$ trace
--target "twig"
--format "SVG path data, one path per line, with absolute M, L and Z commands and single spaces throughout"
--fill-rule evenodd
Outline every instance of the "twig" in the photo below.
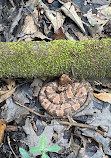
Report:
M 11 146 L 10 141 L 9 135 L 8 137 L 7 135 L 8 144 L 12 152 L 15 157 L 16 158 L 18 158 Z
M 32 109 L 31 109 L 28 107 L 24 106 L 24 105 L 19 103 L 14 100 L 14 103 L 24 108 L 30 112 L 33 113 L 38 116 L 42 117 L 47 118 L 47 116 L 42 115 L 36 112 Z M 53 118 L 51 116 L 48 118 Z
M 83 128 L 87 128 L 97 131 L 99 134 L 104 135 L 104 132 L 98 129 L 98 127 L 91 125 L 84 124 L 80 123 L 78 123 L 75 121 L 69 116 L 67 116 L 69 120 L 69 122 L 61 121 L 59 122 L 65 125 L 69 125 L 69 127 L 74 126 Z

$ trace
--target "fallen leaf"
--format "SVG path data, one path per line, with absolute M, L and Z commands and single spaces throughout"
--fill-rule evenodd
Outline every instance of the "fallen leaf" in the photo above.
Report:
M 0 96 L 0 103 L 9 98 L 14 92 L 16 88 L 16 87 L 12 89 L 8 91 L 7 90 L 5 94 L 4 92 L 4 94 Z
M 111 93 L 108 93 L 104 92 L 102 93 L 98 93 L 100 94 L 94 93 L 93 92 L 94 97 L 95 97 L 100 100 L 102 101 L 111 103 Z
M 110 0 L 91 0 L 91 3 L 94 4 L 105 5 L 110 3 Z
M 111 20 L 109 20 L 104 27 L 104 31 L 110 38 L 111 36 Z
M 26 16 L 24 23 L 24 25 L 21 32 L 18 37 L 21 37 L 17 40 L 20 41 L 24 40 L 27 41 L 31 41 L 35 38 L 41 38 L 42 40 L 45 39 L 51 40 L 43 34 L 39 29 L 39 24 L 37 20 L 35 19 L 38 19 L 38 12 L 35 8 L 33 14 L 34 16 L 33 17 L 29 15 Z
M 0 144 L 1 144 L 4 133 L 5 129 L 6 129 L 6 125 L 5 120 L 1 119 L 0 120 Z
M 2 79 L 9 85 L 4 86 L 0 91 L 0 103 L 9 98 L 14 92 L 17 87 L 14 86 L 16 85 L 14 80 L 8 79 Z
M 71 35 L 71 33 L 70 35 L 68 31 L 67 31 L 63 34 L 65 34 L 67 40 L 75 41 L 75 40 Z
M 61 27 L 62 27 L 65 19 L 63 15 L 61 15 L 63 14 L 57 11 L 54 11 L 50 10 L 46 9 L 48 10 L 45 10 L 45 14 L 49 20 L 50 20 L 52 24 L 54 29 L 54 33 Z
M 95 35 L 97 33 L 101 34 L 101 33 L 103 30 L 103 26 L 107 23 L 110 18 L 111 20 L 111 7 L 107 7 L 107 4 L 106 6 L 102 6 L 98 8 L 96 8 L 97 12 L 98 13 L 94 14 L 92 9 L 90 9 L 85 15 L 84 13 L 84 17 L 87 17 L 89 23 L 92 27 L 95 32 Z
M 62 40 L 66 39 L 65 34 L 63 32 L 62 28 L 60 27 L 55 33 L 52 37 L 53 40 L 57 40 L 64 39 Z
M 84 34 L 79 31 L 77 31 L 73 29 L 74 30 L 72 30 L 78 39 L 78 40 L 82 41 L 83 40 L 88 40 L 89 39 L 87 35 L 82 35 Z
M 83 25 L 81 19 L 76 12 L 74 4 L 73 6 L 71 2 L 68 2 L 64 4 L 61 8 L 62 11 L 76 23 L 83 33 L 85 33 L 85 30 Z
M 3 79 L 3 81 L 5 81 L 8 85 L 7 86 L 8 90 L 10 90 L 15 87 L 16 84 L 14 80 L 10 79 Z
M 42 86 L 43 82 L 41 79 L 37 78 L 35 78 L 32 83 L 30 87 L 31 87 L 33 93 L 34 94 L 32 95 L 37 97 L 39 93 Z
M 10 90 L 5 91 L 7 90 L 0 90 L 0 96 L 5 94 Z
M 49 24 L 49 26 L 47 25 L 45 21 L 44 21 L 43 25 L 44 33 L 47 37 L 48 35 L 51 31 L 52 27 L 52 24 Z

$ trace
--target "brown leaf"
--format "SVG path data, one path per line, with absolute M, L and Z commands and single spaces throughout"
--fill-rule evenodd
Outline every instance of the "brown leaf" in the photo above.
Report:
M 11 79 L 3 79 L 3 81 L 5 81 L 8 85 L 7 84 L 7 89 L 10 90 L 15 87 L 15 81 Z
M 54 33 L 61 27 L 62 27 L 65 19 L 61 12 L 57 11 L 47 10 L 49 9 L 45 10 L 45 14 L 46 16 L 51 22 L 54 29 Z
M 63 40 L 66 39 L 65 34 L 63 32 L 62 28 L 60 27 L 55 33 L 52 37 L 52 39 L 56 40 L 63 39 Z
M 0 144 L 1 144 L 4 133 L 5 129 L 6 129 L 6 125 L 5 120 L 1 119 L 0 120 Z
M 0 96 L 5 94 L 10 90 L 5 91 L 7 90 L 0 90 Z
M 72 2 L 68 2 L 66 3 L 63 5 L 62 5 L 61 9 L 64 13 L 66 15 L 76 23 L 83 33 L 85 33 L 85 30 L 81 19 L 76 12 L 75 7 L 73 4 L 72 6 Z
M 0 103 L 9 98 L 14 92 L 16 88 L 16 87 L 12 89 L 8 91 L 7 90 L 5 94 L 4 92 L 4 94 L 0 96 Z
M 105 92 L 97 94 L 95 93 L 93 94 L 94 96 L 95 97 L 102 101 L 111 103 L 111 93 L 108 93 Z
M 2 102 L 11 96 L 14 92 L 17 87 L 15 87 L 15 81 L 10 79 L 2 79 L 9 85 L 4 86 L 0 91 L 0 104 Z
M 40 30 L 38 24 L 37 26 L 38 20 L 35 24 L 34 18 L 32 16 L 28 15 L 25 17 L 24 25 L 22 29 L 20 34 L 21 34 L 25 35 L 21 37 L 17 40 L 19 41 L 17 42 L 25 40 L 26 41 L 31 41 L 35 38 L 38 37 L 36 38 L 41 38 L 42 40 L 45 39 L 50 39 L 44 35 L 43 34 Z M 33 13 L 36 20 L 38 17 L 37 18 L 38 12 L 35 8 Z

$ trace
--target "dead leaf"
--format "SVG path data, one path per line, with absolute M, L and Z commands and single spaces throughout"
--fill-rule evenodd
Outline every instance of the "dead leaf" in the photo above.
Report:
M 73 4 L 77 13 L 78 11 L 80 13 L 81 12 L 81 8 L 73 2 L 71 1 L 73 0 L 57 0 L 63 5 L 68 2 L 71 2 L 72 6 Z
M 93 96 L 100 100 L 102 101 L 111 103 L 111 93 L 108 93 L 105 92 L 101 93 L 98 94 L 96 93 L 92 94 L 95 95 Z
M 103 26 L 107 23 L 110 18 L 111 20 L 111 7 L 110 7 L 104 6 L 106 7 L 102 7 L 96 8 L 97 12 L 98 13 L 94 14 L 92 9 L 91 9 L 85 14 L 84 15 L 85 18 L 86 16 L 90 24 L 95 32 L 95 35 L 97 33 L 101 34 L 101 33 L 103 30 Z
M 23 6 L 21 6 L 19 10 L 17 15 L 14 17 L 13 22 L 12 22 L 10 27 L 9 34 L 12 34 L 15 28 L 18 24 L 22 16 Z
M 61 8 L 62 11 L 76 23 L 83 33 L 85 33 L 85 30 L 80 17 L 78 16 L 75 10 L 74 4 L 73 6 L 71 2 L 67 2 L 69 3 L 65 3 Z
M 5 85 L 0 91 L 0 103 L 9 98 L 14 92 L 16 88 L 15 85 L 16 85 L 14 80 L 8 79 L 2 79 L 9 85 Z
M 45 21 L 44 20 L 43 25 L 44 33 L 47 37 L 48 35 L 51 31 L 52 27 L 52 24 L 49 24 L 49 26 L 47 25 Z
M 4 92 L 4 94 L 0 96 L 0 103 L 9 98 L 14 92 L 16 88 L 16 87 L 12 89 L 8 91 L 7 90 L 5 94 Z
M 63 26 L 64 20 L 65 19 L 63 15 L 61 15 L 63 14 L 57 11 L 47 10 L 45 10 L 45 14 L 49 20 L 50 20 L 52 24 L 54 29 L 54 33 L 61 27 Z
M 84 34 L 80 32 L 73 29 L 72 30 L 76 36 L 80 41 L 84 40 L 88 40 L 90 38 L 86 35 L 82 35 Z
M 33 17 L 28 15 L 29 16 L 26 16 L 23 28 L 19 36 L 22 37 L 18 39 L 18 41 L 22 41 L 23 40 L 27 41 L 31 41 L 35 38 L 38 37 L 36 38 L 41 38 L 43 41 L 43 39 L 47 39 L 51 40 L 49 38 L 44 35 L 43 34 L 39 29 L 39 23 L 37 22 L 36 18 L 37 20 L 38 18 L 37 14 L 38 16 L 38 11 L 35 9 L 34 8 Z M 36 23 L 35 25 L 35 23 L 35 19 L 37 24 L 38 23 L 38 26 Z
M 109 20 L 104 27 L 104 31 L 110 38 L 111 36 L 111 20 Z
M 55 33 L 52 37 L 53 40 L 57 40 L 64 39 L 62 40 L 66 39 L 66 37 L 64 33 L 63 32 L 62 28 L 60 27 Z
M 2 24 L 0 24 L 0 32 L 4 31 L 2 30 L 4 29 Z
M 43 82 L 41 79 L 37 78 L 35 78 L 32 83 L 30 87 L 31 87 L 33 93 L 34 94 L 32 95 L 37 97 L 39 93 L 42 86 Z
M 25 108 L 21 107 L 14 103 L 15 102 L 12 98 L 11 96 L 10 99 L 9 97 L 6 101 L 6 105 L 5 103 L 3 107 L 4 108 L 1 112 L 1 117 L 5 119 L 7 123 L 8 122 L 11 122 L 17 119 L 18 120 L 22 120 L 25 115 L 26 117 L 29 113 Z
M 5 81 L 8 85 L 7 86 L 8 90 L 10 90 L 15 87 L 15 81 L 11 79 L 3 79 L 3 81 Z
M 6 90 L 0 90 L 0 96 L 5 94 L 10 90 L 4 91 Z
M 5 129 L 6 129 L 6 125 L 5 120 L 1 119 L 0 120 L 0 144 L 1 144 L 4 133 Z
M 39 2 L 40 1 L 34 0 L 29 0 L 25 2 L 25 6 L 28 7 L 32 5 L 33 6 L 37 6 Z
M 68 31 L 67 31 L 63 34 L 65 34 L 67 40 L 75 41 L 75 40 L 71 35 L 71 33 L 70 35 Z
M 105 5 L 110 3 L 110 0 L 91 0 L 91 3 L 94 4 Z

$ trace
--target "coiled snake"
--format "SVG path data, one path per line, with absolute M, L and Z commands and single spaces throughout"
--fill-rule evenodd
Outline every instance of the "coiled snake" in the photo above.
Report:
M 84 82 L 78 83 L 79 82 L 74 83 L 69 77 L 64 74 L 63 74 L 60 79 L 60 81 L 50 82 L 43 87 L 40 92 L 39 96 L 39 100 L 44 109 L 47 110 L 48 113 L 54 116 L 57 116 L 62 117 L 68 115 L 72 115 L 78 112 L 86 107 L 89 103 L 91 101 L 90 97 L 92 93 L 92 89 L 89 83 L 88 82 Z

